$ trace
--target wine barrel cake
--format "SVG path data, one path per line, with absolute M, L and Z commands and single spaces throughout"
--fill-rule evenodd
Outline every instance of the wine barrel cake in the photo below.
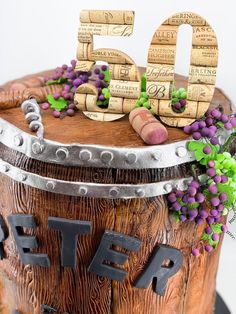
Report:
M 113 122 L 104 122 L 89 120 L 83 113 L 78 112 L 72 117 L 67 116 L 62 119 L 55 119 L 49 110 L 41 110 L 44 138 L 37 138 L 30 130 L 20 107 L 8 109 L 2 109 L 0 123 L 1 131 L 0 138 L 1 200 L 0 204 L 1 226 L 0 297 L 2 314 L 18 313 L 22 314 L 57 313 L 82 314 L 105 313 L 188 313 L 214 313 L 216 276 L 222 240 L 222 233 L 216 249 L 209 253 L 204 248 L 202 236 L 206 223 L 198 225 L 193 221 L 177 223 L 170 210 L 170 205 L 166 196 L 174 189 L 183 190 L 193 176 L 193 168 L 196 163 L 193 153 L 185 148 L 191 136 L 179 128 L 168 127 L 169 138 L 163 145 L 147 146 L 129 124 L 128 116 Z M 31 96 L 39 100 L 42 87 L 34 85 L 43 85 L 42 78 L 51 74 L 40 73 L 18 80 L 2 86 L 2 106 L 18 83 L 19 97 L 25 92 L 31 90 Z M 216 108 L 220 103 L 226 115 L 231 113 L 231 103 L 221 90 L 216 89 L 211 106 Z M 178 83 L 181 87 L 187 80 L 178 76 Z M 175 268 L 173 272 L 163 277 L 162 270 L 170 270 Z M 191 253 L 197 247 L 201 254 L 196 257 Z M 34 108 L 36 101 L 29 100 L 28 105 Z M 159 263 L 161 270 L 155 269 Z M 202 172 L 198 169 L 198 176 Z

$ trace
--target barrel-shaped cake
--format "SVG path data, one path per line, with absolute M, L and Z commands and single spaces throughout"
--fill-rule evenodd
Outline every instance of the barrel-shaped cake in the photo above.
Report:
M 194 153 L 186 148 L 191 136 L 179 128 L 167 127 L 169 139 L 161 145 L 146 145 L 131 126 L 127 115 L 117 121 L 105 122 L 90 120 L 80 111 L 72 117 L 68 116 L 56 120 L 47 109 L 38 111 L 37 100 L 39 104 L 45 77 L 52 74 L 48 72 L 30 76 L 2 86 L 0 94 L 1 109 L 0 116 L 0 190 L 1 246 L 0 277 L 0 310 L 2 314 L 18 313 L 23 314 L 55 313 L 62 314 L 126 314 L 130 313 L 147 314 L 160 313 L 213 314 L 215 306 L 215 288 L 222 236 L 216 249 L 209 253 L 204 249 L 202 234 L 207 225 L 188 221 L 177 223 L 166 196 L 173 190 L 185 190 L 195 174 L 196 162 Z M 211 107 L 221 105 L 226 115 L 231 113 L 231 104 L 222 91 L 216 88 Z M 38 138 L 28 127 L 33 122 L 32 113 L 39 113 L 44 132 Z M 23 110 L 19 107 L 13 108 L 14 101 L 18 106 L 23 99 L 28 94 Z M 186 79 L 178 77 L 177 83 L 181 86 L 186 83 Z M 220 141 L 227 142 L 227 134 L 222 132 Z M 192 253 L 197 246 L 201 254 L 196 257 Z M 203 175 L 199 167 L 197 175 Z

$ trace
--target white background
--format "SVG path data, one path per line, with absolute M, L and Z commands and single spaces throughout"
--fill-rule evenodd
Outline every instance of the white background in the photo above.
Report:
M 217 85 L 222 88 L 232 101 L 236 105 L 235 71 L 236 67 L 236 34 L 235 1 L 231 0 L 220 1 L 212 0 L 201 1 L 197 0 L 147 0 L 143 1 L 137 0 L 88 1 L 69 0 L 65 1 L 57 0 L 0 0 L 0 38 L 1 42 L 0 55 L 0 84 L 23 75 L 55 67 L 69 62 L 76 55 L 77 37 L 77 29 L 79 25 L 79 14 L 82 9 L 103 9 L 136 10 L 135 27 L 133 36 L 129 38 L 95 38 L 95 48 L 114 48 L 122 50 L 132 57 L 138 65 L 146 66 L 148 48 L 153 34 L 157 27 L 167 18 L 174 13 L 185 11 L 192 11 L 201 15 L 212 25 L 218 37 L 219 47 L 219 61 Z M 236 242 L 226 236 L 223 247 L 217 281 L 217 288 L 229 306 L 233 314 L 236 314 L 236 299 L 235 295 L 236 275 Z M 176 71 L 186 75 L 188 68 L 190 45 L 190 32 L 183 30 L 180 35 Z M 230 229 L 235 232 L 235 225 Z

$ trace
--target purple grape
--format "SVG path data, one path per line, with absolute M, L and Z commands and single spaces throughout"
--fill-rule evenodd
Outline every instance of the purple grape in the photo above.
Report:
M 219 119 L 221 118 L 221 112 L 219 110 L 215 109 L 214 108 L 211 112 L 211 116 L 214 118 Z
M 210 214 L 214 217 L 216 217 L 218 215 L 218 211 L 214 209 L 212 209 L 211 211 L 210 209 Z
M 175 211 L 179 211 L 181 209 L 181 205 L 177 202 L 174 202 L 172 205 L 172 206 Z
M 187 221 L 185 220 L 187 219 L 186 216 L 182 215 L 180 215 L 179 218 L 181 222 Z
M 62 67 L 63 70 L 67 70 L 68 67 L 65 63 Z
M 187 203 L 190 204 L 196 203 L 195 202 L 195 198 L 193 197 L 188 197 Z
M 183 195 L 182 200 L 184 203 L 188 203 L 188 196 L 189 198 L 188 194 L 184 194 L 186 195 Z
M 212 217 L 207 217 L 207 219 L 206 220 L 209 225 L 213 224 L 214 222 L 214 218 Z
M 188 194 L 191 196 L 195 196 L 197 192 L 197 189 L 193 187 L 189 187 L 188 190 Z
M 73 67 L 68 67 L 67 70 L 67 72 L 73 72 L 74 68 L 73 70 Z
M 229 119 L 228 116 L 223 114 L 221 117 L 221 121 L 224 123 L 227 123 Z
M 77 63 L 77 61 L 75 60 L 71 60 L 71 63 L 72 67 L 75 67 Z
M 99 79 L 102 80 L 104 80 L 105 76 L 103 73 L 100 73 L 99 75 Z
M 214 182 L 218 184 L 219 183 L 221 183 L 221 176 L 217 176 L 219 175 L 215 176 L 213 180 L 214 180 Z
M 205 245 L 204 248 L 206 252 L 211 252 L 213 249 L 214 248 L 210 245 Z
M 226 225 L 222 225 L 221 228 L 222 232 L 225 233 L 228 231 L 228 227 Z
M 188 185 L 194 188 L 198 189 L 200 186 L 199 182 L 196 181 L 196 180 L 192 180 L 194 181 L 191 181 L 190 185 Z
M 204 121 L 200 121 L 199 123 L 199 127 L 202 129 L 206 127 L 206 122 Z
M 60 75 L 56 74 L 55 74 L 52 76 L 52 80 L 58 80 L 60 77 Z
M 217 209 L 218 212 L 222 212 L 224 209 L 224 205 L 223 204 L 219 204 L 216 209 Z
M 214 125 L 213 125 L 209 127 L 209 129 L 216 133 L 217 131 L 217 127 Z
M 212 228 L 208 226 L 208 227 L 205 228 L 205 233 L 210 234 L 212 233 Z
M 181 198 L 184 194 L 184 192 L 180 190 L 177 190 L 176 193 L 176 197 L 177 197 Z
M 98 80 L 95 82 L 95 86 L 98 88 L 103 87 L 102 82 L 101 80 Z
M 42 109 L 45 110 L 49 109 L 50 106 L 49 103 L 45 102 L 46 103 L 42 103 L 41 106 Z
M 102 65 L 101 67 L 102 71 L 107 71 L 108 67 L 106 65 Z
M 231 130 L 233 126 L 232 125 L 230 122 L 228 122 L 224 124 L 225 129 L 227 130 Z
M 102 94 L 97 98 L 101 101 L 104 101 L 105 100 L 105 96 Z
M 205 200 L 205 196 L 201 193 L 197 193 L 195 198 L 196 202 L 200 203 L 200 204 L 204 202 Z
M 186 106 L 187 102 L 186 99 L 180 99 L 180 101 L 179 101 L 181 105 L 181 107 L 182 107 Z
M 78 87 L 83 83 L 81 79 L 78 78 L 73 81 L 73 86 Z
M 228 177 L 224 175 L 222 175 L 221 178 L 221 183 L 227 183 L 228 181 Z
M 56 111 L 52 111 L 54 112 L 52 113 L 55 118 L 59 118 L 61 114 L 59 113 L 61 112 L 54 110 Z
M 75 112 L 73 109 L 67 109 L 66 113 L 67 113 L 68 116 L 74 116 Z
M 220 201 L 224 202 L 228 200 L 228 195 L 224 192 L 222 192 L 219 196 Z
M 208 191 L 212 194 L 214 195 L 215 194 L 218 192 L 218 189 L 216 185 L 211 185 L 208 187 Z
M 88 75 L 84 74 L 85 75 L 82 75 L 81 79 L 83 83 L 87 83 L 89 79 Z
M 211 200 L 211 204 L 214 206 L 218 206 L 220 203 L 220 201 L 218 197 L 213 197 Z M 214 216 L 213 213 L 212 215 Z
M 76 105 L 74 103 L 70 103 L 68 107 L 70 109 L 76 110 L 74 109 L 76 109 Z
M 94 71 L 95 74 L 98 75 L 100 74 L 100 69 L 98 68 L 97 67 Z
M 232 117 L 234 118 L 231 118 L 230 122 L 233 128 L 234 127 L 236 126 L 236 117 Z
M 189 210 L 189 217 L 192 218 L 196 218 L 198 214 L 198 211 L 196 209 L 193 209 Z
M 209 133 L 208 131 L 208 138 L 210 138 L 214 137 L 215 133 L 213 130 L 209 129 L 208 128 Z
M 198 140 L 201 139 L 202 136 L 200 132 L 194 132 L 192 135 L 192 136 L 194 140 Z
M 213 122 L 213 119 L 209 117 L 205 120 L 207 126 L 209 127 L 212 126 Z
M 184 127 L 184 131 L 186 134 L 190 134 L 191 132 L 191 127 L 192 126 L 188 125 Z
M 210 160 L 208 163 L 208 167 L 213 168 L 215 167 L 215 161 L 214 160 Z
M 174 104 L 174 109 L 178 110 L 181 109 L 181 104 L 178 102 Z
M 206 219 L 208 216 L 208 214 L 206 210 L 201 210 L 199 214 L 200 214 L 200 216 L 202 219 Z
M 195 221 L 197 225 L 199 225 L 203 224 L 204 220 L 202 218 L 198 217 L 194 219 L 196 220 Z
M 216 223 L 220 222 L 221 218 L 222 217 L 215 217 L 214 220 L 215 224 Z
M 53 95 L 55 100 L 58 100 L 61 96 L 61 94 L 57 92 L 56 91 Z
M 193 250 L 192 248 L 192 255 L 197 257 L 198 255 L 199 257 L 200 253 L 198 249 L 194 248 Z
M 181 211 L 183 214 L 187 214 L 187 207 L 183 206 L 181 209 Z
M 63 91 L 68 92 L 69 92 L 71 88 L 70 85 L 64 85 L 63 90 Z
M 212 240 L 215 241 L 219 241 L 219 235 L 215 233 L 212 235 Z
M 216 170 L 213 168 L 209 168 L 208 170 L 207 168 L 206 174 L 210 177 L 214 177 L 216 174 Z
M 205 146 L 203 149 L 203 152 L 208 155 L 211 154 L 212 150 L 209 146 Z
M 201 131 L 200 132 L 203 137 L 208 137 L 209 133 L 209 129 L 205 127 L 206 128 L 201 129 Z
M 191 126 L 190 130 L 191 132 L 192 133 L 199 130 L 199 122 L 194 122 Z
M 219 145 L 219 141 L 217 137 L 212 137 L 210 141 L 211 144 L 214 145 Z
M 73 72 L 72 72 L 68 74 L 68 78 L 72 80 L 76 79 L 76 74 Z

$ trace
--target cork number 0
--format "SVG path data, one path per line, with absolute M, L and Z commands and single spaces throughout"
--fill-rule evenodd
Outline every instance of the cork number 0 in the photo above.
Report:
M 112 49 L 101 49 L 93 50 L 93 35 L 108 36 L 129 36 L 133 34 L 134 12 L 130 11 L 82 11 L 80 17 L 81 24 L 79 29 L 78 40 L 79 41 L 77 53 L 78 62 L 76 68 L 79 71 L 89 71 L 93 66 L 96 61 L 104 61 L 109 63 L 109 70 L 111 78 L 110 87 L 110 96 L 108 108 L 102 109 L 97 106 L 98 90 L 91 84 L 84 84 L 79 87 L 75 96 L 75 100 L 79 109 L 83 111 L 85 115 L 94 120 L 107 121 L 112 121 L 120 118 L 131 111 L 135 106 L 141 91 L 141 78 L 137 67 L 132 59 L 127 55 L 120 51 Z
M 207 110 L 213 97 L 215 86 L 216 74 L 218 59 L 218 48 L 216 35 L 211 27 L 203 18 L 198 15 L 193 13 L 185 12 L 186 13 L 175 14 L 165 21 L 156 31 L 152 39 L 148 54 L 147 75 L 147 91 L 153 111 L 158 115 L 164 123 L 168 125 L 181 127 L 192 123 L 196 118 L 200 118 Z M 172 88 L 174 83 L 174 70 L 178 29 L 181 24 L 190 24 L 193 30 L 191 60 L 187 93 L 187 104 L 183 113 L 177 113 L 172 110 L 171 99 Z

